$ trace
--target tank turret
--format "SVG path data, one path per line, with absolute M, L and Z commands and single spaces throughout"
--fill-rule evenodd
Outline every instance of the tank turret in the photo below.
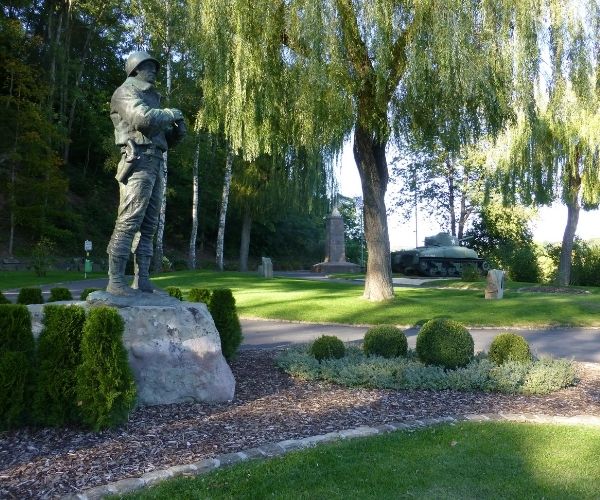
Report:
M 436 235 L 425 238 L 425 246 L 391 253 L 392 271 L 407 274 L 412 274 L 435 277 L 461 277 L 464 267 L 473 266 L 484 276 L 489 268 L 489 264 L 478 256 L 474 250 L 460 244 L 468 240 L 460 239 L 445 232 L 441 232 Z

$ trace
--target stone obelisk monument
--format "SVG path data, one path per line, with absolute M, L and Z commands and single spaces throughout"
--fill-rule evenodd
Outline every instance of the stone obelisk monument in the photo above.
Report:
M 313 272 L 326 273 L 335 273 L 360 272 L 361 269 L 359 265 L 346 261 L 345 250 L 344 225 L 342 217 L 335 206 L 332 212 L 327 218 L 326 229 L 326 256 L 323 262 L 316 264 L 312 267 Z

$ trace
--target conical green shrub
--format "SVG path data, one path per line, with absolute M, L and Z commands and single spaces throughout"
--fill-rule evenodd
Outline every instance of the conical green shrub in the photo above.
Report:
M 32 413 L 34 422 L 40 425 L 51 426 L 60 426 L 70 423 L 76 423 L 80 421 L 76 397 L 76 372 L 81 360 L 81 341 L 86 317 L 85 310 L 78 306 L 47 305 L 44 309 L 44 327 L 38 340 L 38 363 L 36 372 L 36 387 L 33 403 Z
M 225 289 L 215 289 L 212 293 L 209 306 L 208 307 L 220 336 L 222 353 L 228 361 L 233 359 L 237 353 L 243 337 L 232 291 L 224 288 Z
M 0 429 L 9 429 L 27 424 L 30 403 L 33 389 L 33 366 L 35 345 L 31 325 L 31 317 L 26 305 L 0 305 Z
M 94 430 L 98 430 L 113 427 L 126 421 L 130 412 L 135 405 L 136 389 L 132 373 L 128 363 L 127 353 L 122 342 L 124 323 L 116 309 L 107 307 L 98 307 L 90 310 L 84 327 L 81 345 L 81 364 L 77 371 L 77 402 L 84 423 Z

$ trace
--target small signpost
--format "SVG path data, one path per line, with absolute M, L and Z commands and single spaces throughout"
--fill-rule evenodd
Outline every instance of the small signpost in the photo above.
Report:
M 84 245 L 84 249 L 86 253 L 86 257 L 84 263 L 84 279 L 88 278 L 87 277 L 87 273 L 91 273 L 92 271 L 92 262 L 89 258 L 89 253 L 92 249 L 92 241 L 88 240 L 85 240 Z

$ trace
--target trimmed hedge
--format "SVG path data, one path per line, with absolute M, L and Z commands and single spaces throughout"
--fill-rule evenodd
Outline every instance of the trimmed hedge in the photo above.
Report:
M 31 325 L 31 317 L 26 305 L 0 305 L 0 429 L 8 429 L 24 425 L 27 421 L 28 416 L 27 407 L 31 397 L 33 386 L 32 379 L 33 375 L 34 341 Z
M 220 336 L 222 353 L 228 361 L 233 359 L 237 353 L 243 337 L 240 324 L 235 305 L 235 299 L 230 289 L 225 288 L 214 290 L 208 307 Z
M 5 297 L 2 293 L 1 291 L 0 293 L 0 305 L 3 304 L 11 304 L 11 301 Z
M 379 325 L 370 328 L 366 333 L 364 338 L 363 347 L 364 352 L 368 355 L 375 355 L 390 358 L 406 355 L 408 349 L 407 338 L 403 331 L 392 325 Z
M 50 290 L 50 296 L 47 302 L 66 301 L 73 300 L 72 294 L 68 288 L 60 287 L 55 287 Z
M 86 317 L 85 311 L 81 306 L 49 305 L 44 308 L 44 327 L 38 340 L 38 362 L 35 394 L 33 400 L 32 416 L 35 423 L 50 426 L 59 426 L 69 423 L 75 423 L 79 421 L 79 415 L 76 397 L 76 370 L 81 360 L 81 340 Z
M 82 301 L 86 300 L 89 294 L 92 293 L 96 291 L 100 291 L 102 289 L 96 288 L 86 288 L 81 292 L 80 296 L 80 300 Z
M 211 299 L 212 293 L 211 289 L 203 288 L 192 288 L 188 293 L 188 300 L 192 302 L 201 302 L 209 305 Z
M 17 300 L 17 304 L 40 304 L 44 303 L 44 301 L 41 288 L 22 288 L 19 292 Z
M 527 362 L 532 360 L 529 344 L 522 336 L 512 333 L 502 333 L 495 337 L 491 343 L 488 355 L 489 359 L 497 365 L 501 365 L 508 361 Z
M 465 327 L 456 321 L 445 319 L 435 319 L 429 321 L 423 325 L 417 336 L 416 345 L 416 349 L 419 359 L 427 364 L 437 365 L 452 369 L 465 366 L 470 362 L 474 355 L 474 344 L 472 336 Z
M 181 301 L 183 300 L 183 296 L 182 292 L 180 288 L 175 286 L 169 286 L 165 289 L 169 296 L 176 298 Z
M 81 363 L 77 370 L 77 381 L 76 392 L 83 422 L 94 430 L 98 430 L 116 426 L 126 421 L 135 404 L 136 396 L 136 386 L 128 362 L 127 353 L 122 342 L 124 322 L 116 310 L 108 307 L 98 307 L 90 310 L 84 327 L 81 345 Z
M 309 354 L 319 361 L 330 359 L 340 359 L 344 357 L 345 353 L 345 346 L 341 339 L 340 339 L 335 336 L 330 336 L 324 335 L 314 340 L 309 349 Z

